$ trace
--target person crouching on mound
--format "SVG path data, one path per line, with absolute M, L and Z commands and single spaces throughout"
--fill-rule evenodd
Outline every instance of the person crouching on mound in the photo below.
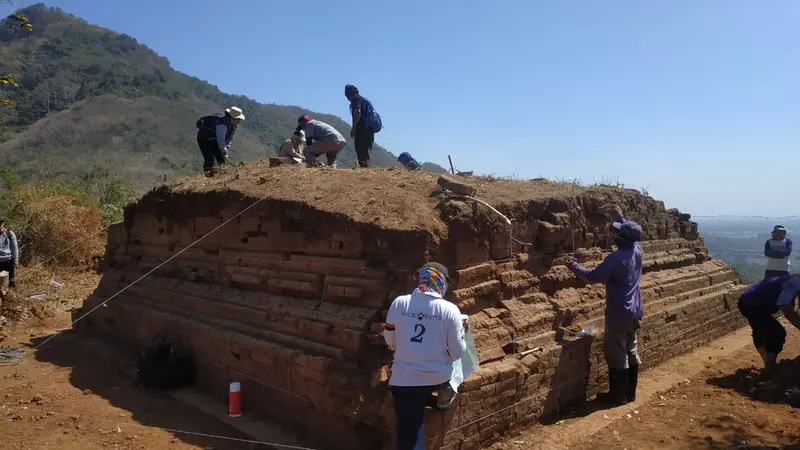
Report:
M 625 219 L 619 207 L 612 204 L 610 208 L 614 222 L 612 227 L 613 237 L 617 250 L 608 255 L 600 265 L 593 270 L 586 269 L 574 261 L 570 262 L 569 267 L 577 277 L 586 281 L 604 283 L 606 287 L 605 328 L 603 346 L 609 374 L 609 392 L 599 394 L 596 399 L 616 405 L 621 405 L 635 400 L 640 360 L 637 348 L 637 332 L 641 325 L 643 310 L 639 283 L 642 275 L 643 253 L 638 243 L 642 238 L 642 229 L 639 224 Z
M 423 426 L 425 407 L 431 398 L 434 391 L 438 392 L 438 407 L 445 410 L 451 405 L 456 395 L 449 383 L 453 370 L 453 363 L 458 360 L 466 353 L 465 328 L 458 306 L 444 299 L 449 279 L 447 269 L 440 263 L 428 263 L 419 270 L 418 287 L 411 294 L 398 297 L 393 301 L 388 312 L 384 332 L 385 341 L 394 352 L 394 361 L 389 383 L 393 397 L 397 423 L 396 427 L 398 450 L 425 450 Z
M 303 130 L 296 130 L 291 137 L 285 140 L 281 145 L 279 149 L 279 156 L 288 158 L 294 163 L 300 163 L 305 161 L 304 153 L 305 141 L 305 134 Z
M 778 355 L 783 349 L 786 337 L 786 331 L 774 316 L 780 310 L 793 326 L 800 330 L 800 315 L 795 309 L 795 299 L 800 293 L 800 274 L 791 274 L 777 277 L 765 278 L 749 286 L 740 296 L 738 302 L 738 309 L 746 318 L 752 330 L 752 336 L 753 342 L 764 363 L 764 375 L 768 377 L 772 374 Z

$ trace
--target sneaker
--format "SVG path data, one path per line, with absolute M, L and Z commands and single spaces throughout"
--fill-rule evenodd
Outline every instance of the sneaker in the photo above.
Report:
M 441 410 L 446 410 L 450 408 L 454 402 L 457 395 L 457 393 L 453 390 L 449 384 L 445 385 L 447 386 L 442 387 L 437 390 L 437 408 Z

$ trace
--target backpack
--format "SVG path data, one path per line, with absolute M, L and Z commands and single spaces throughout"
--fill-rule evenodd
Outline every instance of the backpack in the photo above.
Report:
M 136 386 L 144 385 L 145 389 L 152 387 L 164 390 L 171 390 L 191 385 L 196 381 L 197 369 L 194 358 L 186 352 L 174 350 L 171 343 L 162 336 L 156 336 L 152 343 L 143 351 L 137 366 L 137 377 Z
M 196 124 L 196 128 L 199 129 L 204 128 L 215 129 L 216 123 L 221 117 L 217 115 L 209 115 L 201 117 L 197 120 Z
M 378 112 L 374 108 L 372 104 L 368 99 L 364 98 L 364 109 L 362 114 L 364 127 L 368 129 L 371 129 L 374 133 L 378 133 L 383 127 L 381 118 Z

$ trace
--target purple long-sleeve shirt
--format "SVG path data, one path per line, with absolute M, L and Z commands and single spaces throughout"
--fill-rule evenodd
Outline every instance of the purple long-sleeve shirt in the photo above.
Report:
M 644 316 L 640 290 L 640 281 L 642 273 L 643 253 L 638 243 L 634 243 L 632 247 L 626 248 L 620 248 L 608 255 L 598 267 L 593 270 L 585 268 L 576 262 L 570 263 L 569 268 L 580 278 L 590 282 L 604 283 L 606 287 L 606 308 L 605 315 L 607 319 L 624 319 L 631 318 L 640 319 Z M 620 214 L 615 220 L 622 223 L 625 219 Z

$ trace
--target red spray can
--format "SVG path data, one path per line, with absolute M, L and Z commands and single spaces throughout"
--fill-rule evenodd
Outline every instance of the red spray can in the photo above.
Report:
M 242 414 L 242 407 L 241 386 L 240 382 L 231 382 L 229 392 L 229 417 L 240 417 Z

